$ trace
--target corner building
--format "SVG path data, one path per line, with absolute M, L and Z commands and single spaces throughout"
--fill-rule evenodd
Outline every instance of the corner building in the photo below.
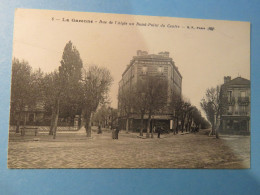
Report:
M 126 89 L 133 90 L 136 84 L 140 81 L 144 79 L 148 76 L 150 77 L 163 78 L 167 80 L 167 100 L 168 106 L 173 95 L 177 95 L 181 96 L 182 92 L 182 77 L 172 58 L 169 57 L 169 52 L 161 52 L 157 54 L 149 54 L 145 51 L 138 50 L 137 55 L 133 57 L 129 64 L 126 68 L 122 75 L 122 78 L 119 83 L 119 90 L 118 94 L 122 93 Z M 160 114 L 156 114 L 152 116 L 152 124 L 163 123 L 163 126 L 168 129 L 173 128 L 174 122 L 173 123 L 174 116 L 174 112 L 167 106 Z M 131 110 L 128 120 L 129 124 L 129 130 L 135 131 L 139 128 L 140 124 L 140 115 Z M 119 120 L 119 124 L 121 129 L 125 129 L 126 125 L 126 114 L 122 108 L 120 100 L 118 102 Z M 148 115 L 147 112 L 144 116 L 144 124 L 148 125 L 147 124 Z
M 224 83 L 221 87 L 220 100 L 225 102 L 222 104 L 225 105 L 221 112 L 220 121 L 220 132 L 224 133 L 233 134 L 250 134 L 250 98 L 251 94 L 250 85 L 250 80 L 240 77 L 233 79 L 229 76 L 225 76 L 224 79 Z

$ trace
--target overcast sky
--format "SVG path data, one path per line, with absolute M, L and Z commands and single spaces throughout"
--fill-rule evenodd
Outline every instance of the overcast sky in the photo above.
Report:
M 238 75 L 250 80 L 250 23 L 246 22 L 239 22 L 212 20 L 190 19 L 162 17 L 139 16 L 111 14 L 37 10 L 17 9 L 15 15 L 13 47 L 13 57 L 26 60 L 34 68 L 40 68 L 45 72 L 50 72 L 58 68 L 62 55 L 63 50 L 67 42 L 71 40 L 78 50 L 85 65 L 88 66 L 93 64 L 106 67 L 110 70 L 114 80 L 111 90 L 110 96 L 112 101 L 111 105 L 116 108 L 117 102 L 118 83 L 126 66 L 135 55 L 137 50 L 143 50 L 147 51 L 151 54 L 156 54 L 162 51 L 169 51 L 170 54 L 183 77 L 182 91 L 184 96 L 200 109 L 199 103 L 203 96 L 207 88 L 223 83 L 223 76 L 230 76 L 235 79 Z M 136 26 L 137 23 L 142 24 L 146 23 L 146 26 Z M 86 20 L 85 23 L 74 21 L 77 20 Z M 62 21 L 62 18 L 69 19 L 69 22 Z M 123 25 L 118 22 L 127 22 L 127 25 Z M 195 29 L 188 29 L 187 26 L 193 26 Z M 209 27 L 214 27 L 214 30 L 207 30 Z M 100 20 L 108 22 L 100 24 Z M 201 29 L 196 29 L 198 27 L 205 28 L 205 30 Z M 180 28 L 173 28 L 175 24 Z M 87 20 L 94 22 L 88 24 Z M 108 24 L 110 20 L 114 24 Z M 135 23 L 131 27 L 129 23 Z M 154 24 L 158 24 L 157 28 Z M 162 23 L 165 27 L 161 27 Z

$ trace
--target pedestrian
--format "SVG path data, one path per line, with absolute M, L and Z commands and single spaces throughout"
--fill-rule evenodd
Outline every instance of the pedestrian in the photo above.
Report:
M 119 126 L 117 124 L 115 134 L 115 139 L 118 139 L 118 135 L 120 130 L 119 131 Z
M 98 134 L 102 134 L 101 125 L 98 125 Z
M 158 138 L 160 138 L 161 131 L 161 127 L 160 126 L 157 128 Z
M 112 129 L 112 139 L 115 139 L 115 129 Z

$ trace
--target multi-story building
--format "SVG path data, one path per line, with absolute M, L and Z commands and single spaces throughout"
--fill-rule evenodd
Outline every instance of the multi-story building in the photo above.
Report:
M 220 99 L 222 102 L 222 107 L 220 119 L 220 132 L 233 133 L 250 133 L 250 80 L 240 77 L 231 80 L 231 76 L 225 76 L 224 79 L 224 83 L 221 87 Z
M 157 54 L 149 54 L 145 51 L 137 50 L 137 56 L 134 56 L 130 63 L 126 68 L 122 75 L 122 79 L 119 83 L 119 94 L 123 93 L 124 89 L 129 89 L 130 91 L 134 89 L 138 82 L 144 79 L 149 76 L 150 77 L 162 78 L 166 79 L 167 83 L 167 101 L 169 102 L 173 93 L 181 96 L 182 90 L 182 77 L 172 58 L 169 57 L 169 52 L 161 52 Z M 163 122 L 170 128 L 172 124 L 171 120 L 173 119 L 173 110 L 165 108 L 164 112 L 157 114 L 153 115 L 152 119 Z M 136 130 L 138 127 L 140 116 L 132 110 L 129 116 L 128 115 L 129 121 L 129 129 Z M 126 114 L 121 106 L 120 98 L 118 104 L 119 121 L 121 128 L 124 128 L 126 121 Z M 144 116 L 144 120 L 147 120 L 148 116 L 146 113 Z

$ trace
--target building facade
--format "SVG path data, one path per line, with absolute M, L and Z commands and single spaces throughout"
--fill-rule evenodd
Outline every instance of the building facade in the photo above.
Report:
M 221 91 L 220 94 L 223 107 L 222 107 L 220 119 L 220 132 L 226 133 L 249 134 L 250 132 L 250 99 L 251 95 L 250 86 L 250 80 L 240 77 L 233 79 L 229 76 L 224 77 L 224 83 L 221 87 Z
M 40 122 L 44 120 L 44 117 L 46 112 L 44 108 L 44 104 L 42 101 L 38 101 L 34 104 L 36 105 L 26 105 L 20 110 L 11 109 L 10 116 L 10 125 L 16 125 L 18 120 L 20 121 L 20 124 L 35 125 L 40 123 Z
M 136 85 L 142 80 L 148 77 L 154 77 L 158 78 L 167 80 L 167 103 L 169 103 L 172 95 L 177 95 L 181 96 L 182 90 L 182 77 L 172 58 L 171 59 L 168 52 L 161 52 L 157 54 L 149 54 L 145 51 L 138 50 L 136 56 L 134 56 L 130 63 L 126 68 L 122 75 L 122 78 L 119 83 L 119 95 L 125 91 L 125 89 L 130 89 L 128 90 L 133 91 Z M 126 118 L 130 119 L 129 120 L 129 129 L 134 131 L 138 129 L 138 124 L 140 124 L 140 116 L 132 110 L 129 116 L 126 116 L 126 114 L 122 108 L 121 103 L 119 98 L 118 104 L 118 108 L 119 122 L 120 127 L 124 129 L 126 122 Z M 163 123 L 169 128 L 171 127 L 174 112 L 166 107 L 160 114 L 155 114 L 151 117 L 153 122 L 157 122 L 159 121 Z M 146 121 L 148 117 L 147 112 L 144 116 L 144 120 Z

